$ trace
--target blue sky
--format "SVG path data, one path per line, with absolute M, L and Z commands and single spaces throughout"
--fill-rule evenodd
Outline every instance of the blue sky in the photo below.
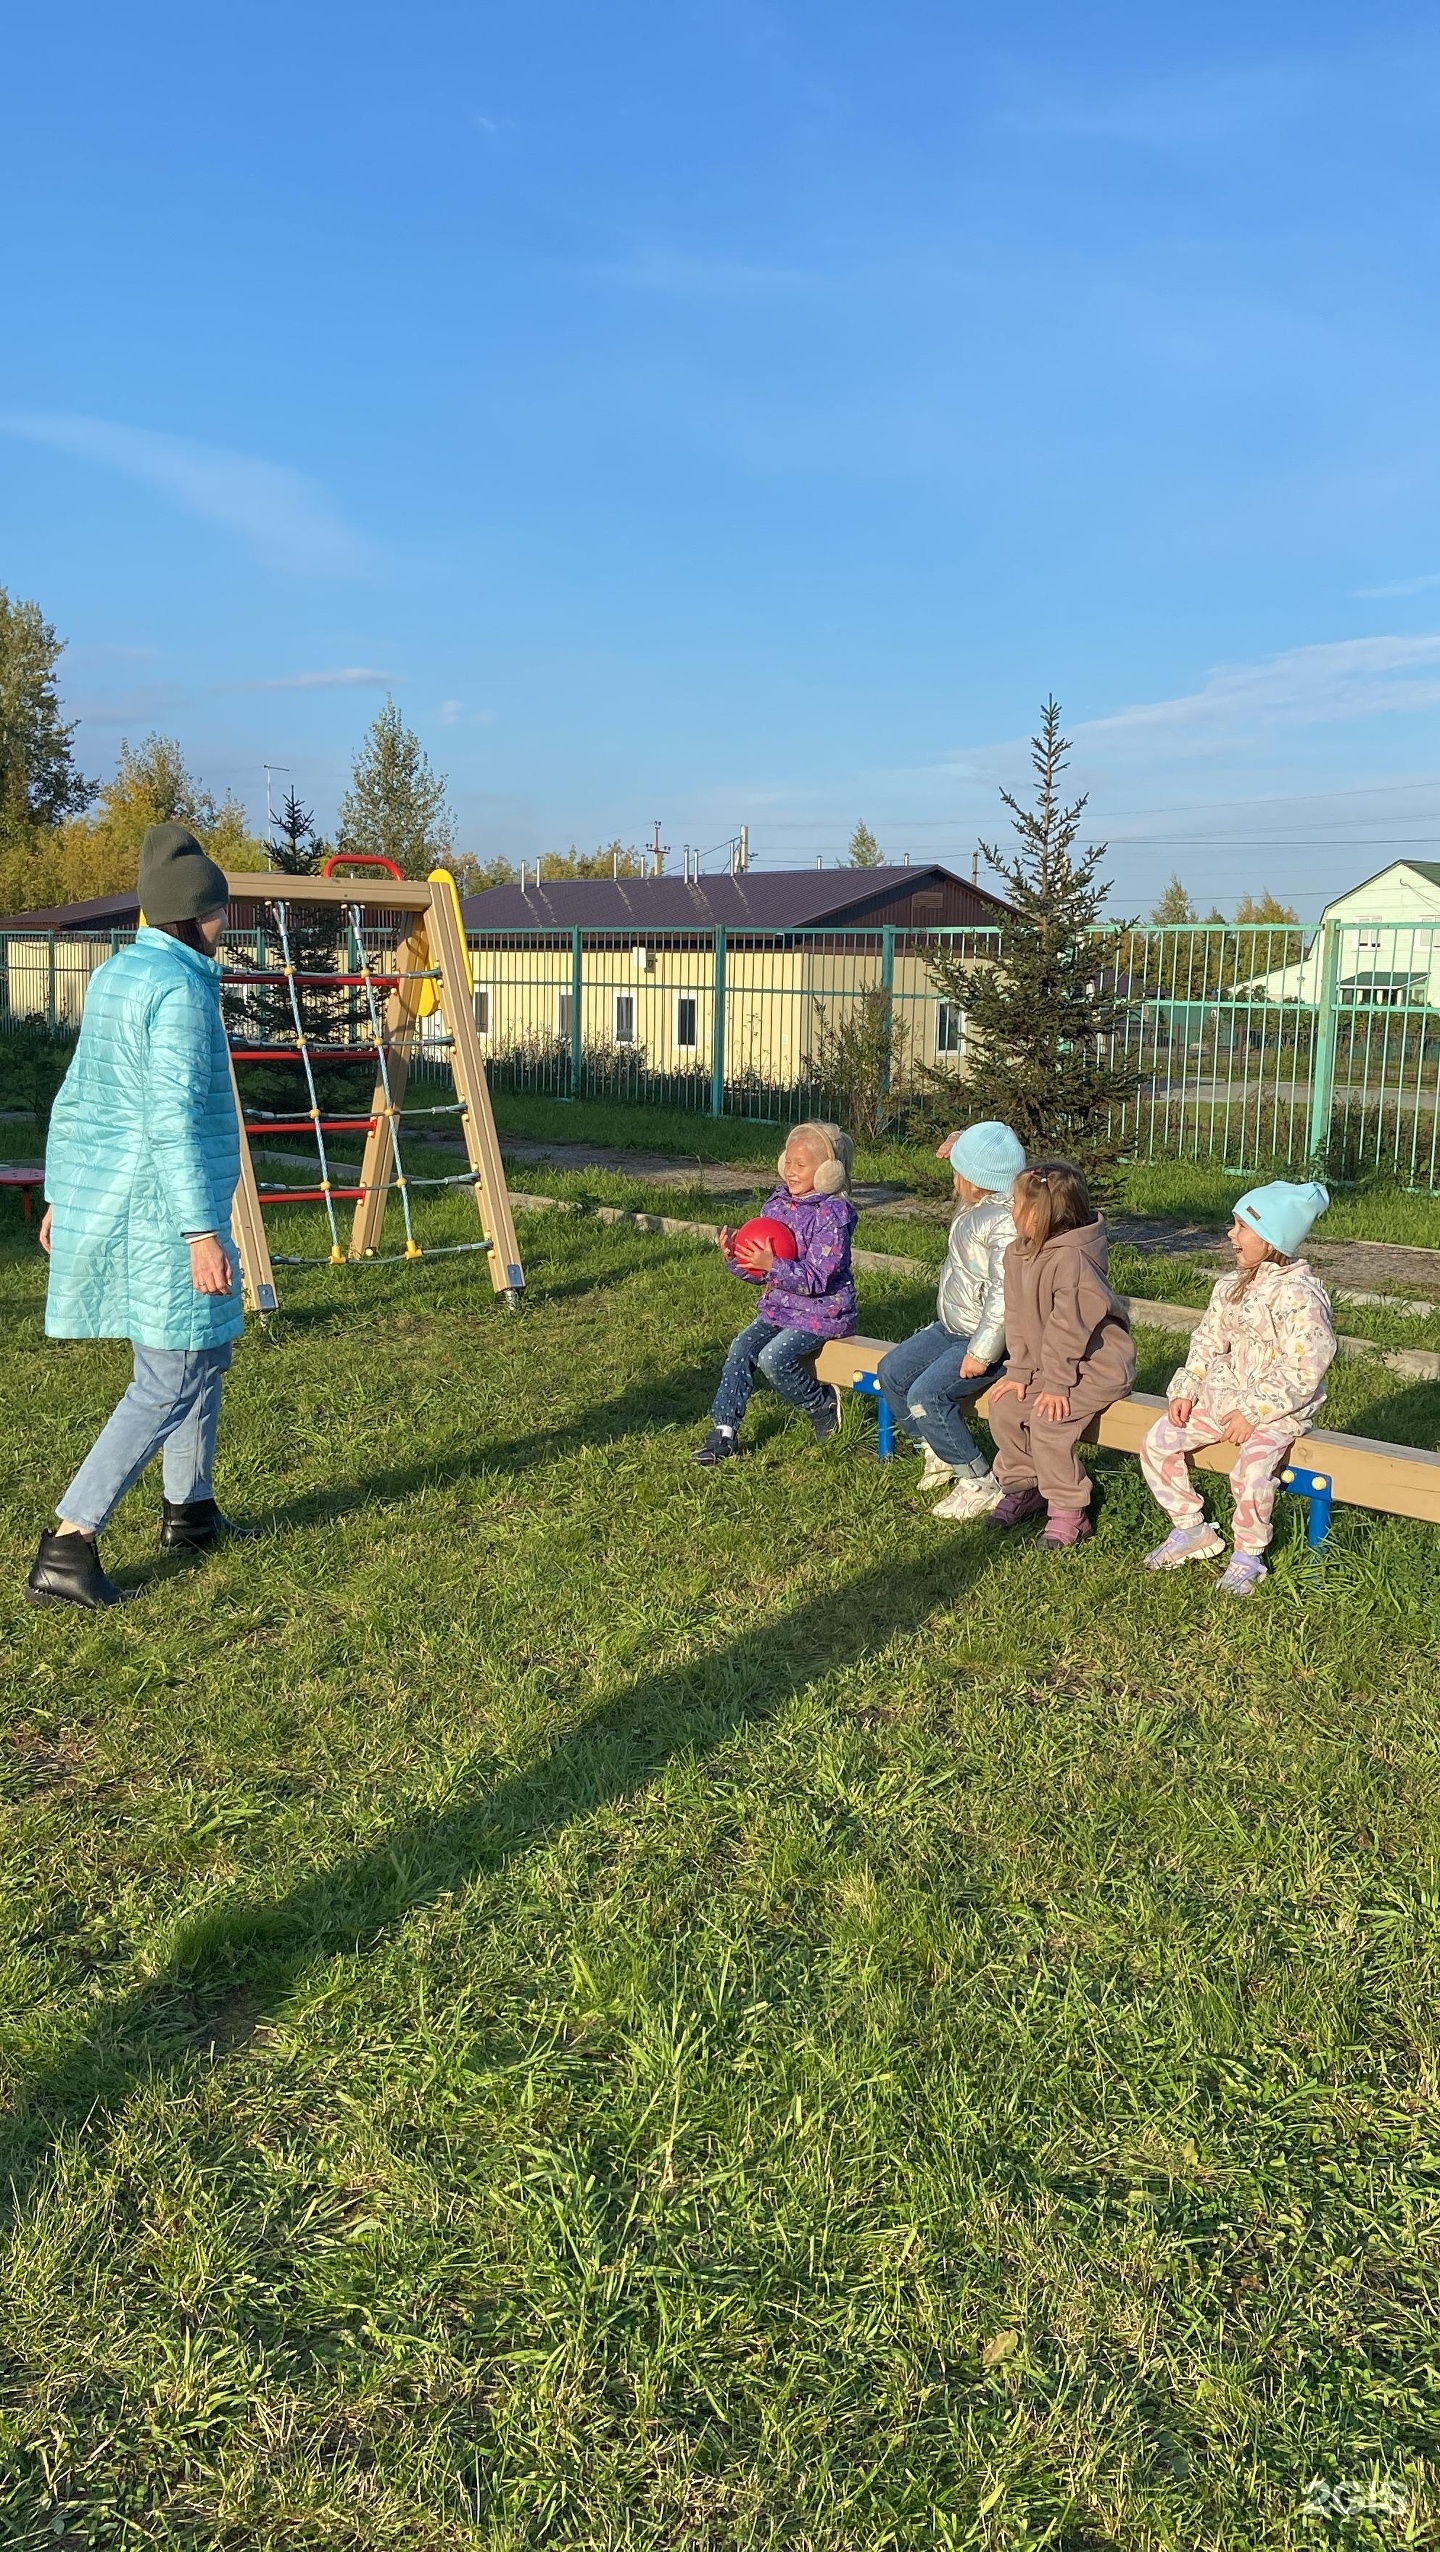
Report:
M 1307 910 L 1410 845 L 1440 857 L 1440 457 L 1436 152 L 1440 30 L 1421 8 L 1217 5 L 1202 13 L 1133 8 L 692 4 L 372 7 L 115 8 L 57 3 L 11 22 L 0 124 L 8 293 L 0 383 L 0 583 L 38 600 L 71 643 L 65 675 L 87 769 L 108 770 L 121 735 L 174 732 L 201 775 L 260 810 L 268 758 L 330 819 L 358 737 L 389 687 L 449 778 L 462 847 L 513 856 L 648 833 L 709 846 L 745 820 L 764 864 L 833 859 L 862 814 L 890 853 L 966 862 L 1049 688 L 1060 698 L 1123 905 L 1143 907 L 1174 867 L 1207 904 L 1270 883 Z

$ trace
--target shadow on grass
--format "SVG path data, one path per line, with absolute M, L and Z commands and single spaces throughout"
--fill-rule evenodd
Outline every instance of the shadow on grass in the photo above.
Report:
M 875 1568 L 686 1662 L 638 1679 L 555 1740 L 533 1768 L 496 1777 L 479 1770 L 444 1805 L 405 1817 L 365 1850 L 322 1866 L 277 1898 L 240 1897 L 183 1932 L 167 1970 L 102 2012 L 94 2028 L 28 2084 L 0 2135 L 0 2169 L 11 2215 L 22 2207 L 55 2141 L 69 2130 L 102 2129 L 139 2081 L 195 2075 L 253 2037 L 311 1966 L 338 1956 L 364 1957 L 409 1915 L 555 1836 L 573 1821 L 633 1799 L 678 1758 L 703 1759 L 747 1728 L 763 1725 L 815 1679 L 873 1655 L 963 1594 L 993 1556 L 993 1545 L 977 1536 L 892 1568 Z
M 592 1403 L 561 1425 L 498 1442 L 480 1436 L 457 1453 L 373 1471 L 333 1487 L 318 1488 L 248 1519 L 267 1532 L 332 1521 L 367 1505 L 395 1503 L 412 1494 L 472 1478 L 519 1473 L 587 1446 L 611 1445 L 683 1421 L 699 1422 L 713 1394 L 718 1367 L 706 1366 L 648 1378 L 605 1403 Z

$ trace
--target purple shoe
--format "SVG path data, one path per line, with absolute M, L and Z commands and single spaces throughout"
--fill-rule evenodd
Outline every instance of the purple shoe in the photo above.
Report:
M 1050 1507 L 1046 1529 L 1042 1539 L 1042 1548 L 1070 1548 L 1093 1535 L 1094 1528 L 1087 1508 L 1066 1509 Z
M 1007 1528 L 1047 1513 L 1047 1503 L 1038 1488 L 1028 1487 L 1006 1493 L 985 1520 L 988 1526 Z

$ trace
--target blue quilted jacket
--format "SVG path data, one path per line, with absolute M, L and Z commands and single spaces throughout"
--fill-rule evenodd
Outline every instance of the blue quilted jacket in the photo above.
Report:
M 135 942 L 98 968 L 88 987 L 77 1050 L 53 1110 L 46 1153 L 45 1194 L 53 1210 L 46 1329 L 54 1337 L 122 1337 L 151 1348 L 186 1350 L 223 1344 L 243 1328 L 237 1259 L 230 1237 L 231 1204 L 239 1173 L 238 1133 L 219 994 L 221 967 L 163 932 L 142 925 Z M 228 1296 L 201 1295 L 193 1288 L 186 1234 L 213 1230 L 228 1247 L 237 1278 Z

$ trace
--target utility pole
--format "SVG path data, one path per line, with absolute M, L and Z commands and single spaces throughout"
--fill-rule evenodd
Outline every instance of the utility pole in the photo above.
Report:
M 663 873 L 663 853 L 661 845 L 661 822 L 658 818 L 654 820 L 654 839 L 651 849 L 654 863 L 653 874 L 657 877 Z

